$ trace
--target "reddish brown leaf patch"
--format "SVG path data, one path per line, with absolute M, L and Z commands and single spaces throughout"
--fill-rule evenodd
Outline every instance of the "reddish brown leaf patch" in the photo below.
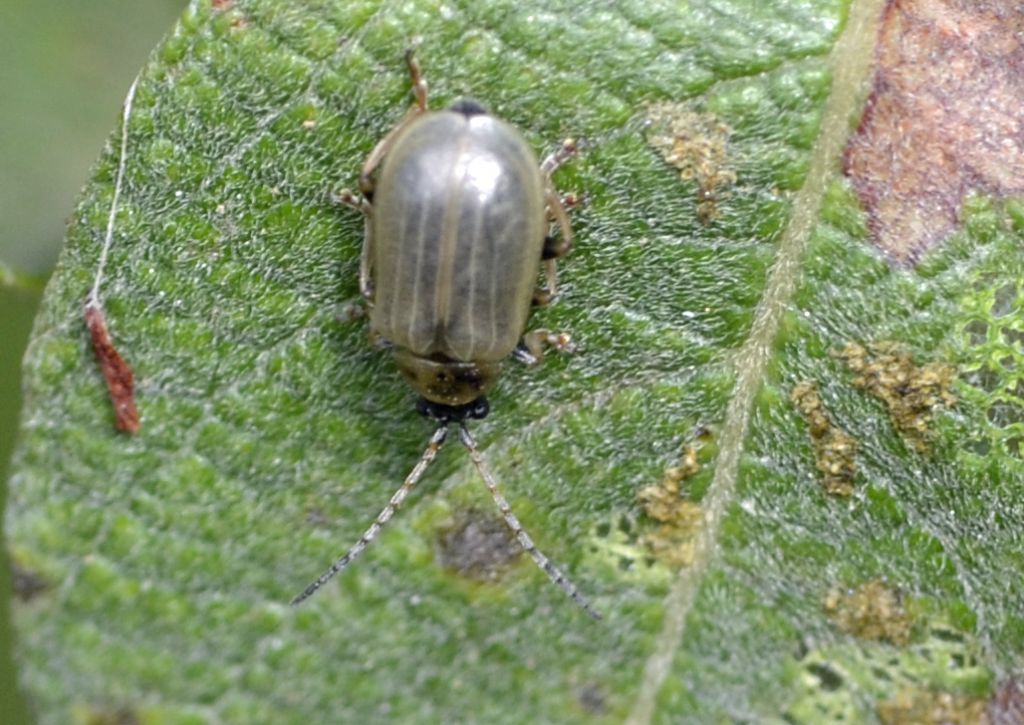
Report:
M 963 197 L 972 190 L 999 195 L 1024 194 L 1024 6 L 999 0 L 890 0 L 882 17 L 873 87 L 859 127 L 845 149 L 843 165 L 869 215 L 869 225 L 875 242 L 895 264 L 913 264 L 927 250 L 942 242 L 957 226 Z
M 140 428 L 140 419 L 134 398 L 133 372 L 117 351 L 110 337 L 104 315 L 98 307 L 90 304 L 85 307 L 84 317 L 91 336 L 93 347 L 107 385 L 115 413 L 117 429 L 135 434 Z
M 1024 680 L 1013 677 L 1002 682 L 989 702 L 987 712 L 989 723 L 993 725 L 1019 725 L 1024 722 Z

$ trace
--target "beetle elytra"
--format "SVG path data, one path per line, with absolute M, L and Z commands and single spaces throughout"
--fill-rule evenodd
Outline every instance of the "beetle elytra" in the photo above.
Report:
M 417 102 L 400 122 L 378 143 L 364 163 L 359 179 L 362 199 L 344 191 L 340 200 L 365 215 L 365 233 L 360 264 L 360 290 L 369 309 L 371 334 L 391 346 L 398 370 L 419 394 L 418 411 L 439 424 L 422 456 L 384 509 L 353 547 L 292 601 L 295 605 L 309 597 L 364 550 L 416 485 L 446 440 L 449 424 L 459 425 L 459 436 L 509 528 L 523 548 L 554 583 L 594 618 L 601 618 L 575 586 L 537 549 L 499 490 L 465 422 L 486 417 L 489 408 L 485 395 L 497 381 L 501 361 L 511 355 L 532 365 L 542 360 L 544 343 L 566 348 L 569 338 L 546 330 L 525 331 L 531 307 L 548 303 L 557 291 L 556 259 L 571 251 L 572 234 L 566 210 L 550 179 L 553 172 L 576 152 L 571 140 L 540 164 L 518 129 L 494 117 L 475 101 L 460 100 L 441 112 L 427 110 L 427 89 L 411 50 L 405 56 Z M 560 236 L 548 235 L 552 222 L 562 230 Z M 543 263 L 546 286 L 536 287 Z

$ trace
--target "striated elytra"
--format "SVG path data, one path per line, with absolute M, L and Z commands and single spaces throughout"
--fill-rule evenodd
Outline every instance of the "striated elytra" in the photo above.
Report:
M 555 260 L 571 250 L 572 234 L 564 204 L 551 183 L 551 174 L 576 152 L 571 140 L 540 164 L 519 130 L 489 114 L 483 106 L 471 100 L 458 101 L 444 111 L 427 111 L 427 88 L 411 52 L 405 55 L 417 101 L 402 121 L 376 145 L 364 164 L 360 178 L 363 199 L 343 191 L 341 201 L 363 212 L 366 224 L 360 267 L 360 289 L 369 309 L 371 336 L 392 348 L 397 367 L 420 396 L 417 411 L 439 424 L 419 461 L 379 515 L 355 545 L 292 601 L 294 605 L 308 598 L 364 550 L 418 482 L 445 441 L 450 422 L 459 425 L 459 436 L 513 535 L 549 578 L 593 617 L 600 618 L 574 584 L 539 551 L 500 492 L 465 422 L 485 417 L 490 409 L 484 394 L 496 383 L 501 361 L 511 355 L 533 365 L 542 360 L 544 343 L 566 348 L 568 336 L 543 330 L 525 331 L 532 306 L 547 304 L 557 292 Z M 561 230 L 561 236 L 548 235 L 553 221 Z M 536 287 L 543 263 L 546 286 Z
M 547 226 L 544 184 L 535 155 L 516 128 L 487 114 L 447 110 L 419 117 L 399 134 L 384 161 L 374 194 L 372 223 L 373 305 L 369 315 L 372 329 L 395 346 L 397 363 L 416 389 L 429 401 L 455 406 L 472 402 L 493 385 L 496 373 L 494 364 L 510 355 L 524 332 L 537 280 Z

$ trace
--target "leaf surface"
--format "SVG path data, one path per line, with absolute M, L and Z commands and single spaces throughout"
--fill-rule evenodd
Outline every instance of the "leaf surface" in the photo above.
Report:
M 271 2 L 195 4 L 142 73 L 128 122 L 124 156 L 117 133 L 84 195 L 38 320 L 26 364 L 27 399 L 7 512 L 13 563 L 29 577 L 15 611 L 22 679 L 42 723 L 131 716 L 144 723 L 661 721 L 665 722 L 879 720 L 934 693 L 953 693 L 970 713 L 1020 666 L 1024 628 L 1020 380 L 1022 206 L 981 197 L 970 199 L 961 230 L 914 269 L 894 269 L 873 250 L 855 194 L 838 172 L 842 149 L 865 94 L 879 5 L 836 0 L 597 3 Z M 568 572 L 606 618 L 592 623 L 523 556 L 515 557 L 463 449 L 449 444 L 393 521 L 355 565 L 299 609 L 286 602 L 362 533 L 418 458 L 431 432 L 388 356 L 367 344 L 365 324 L 345 318 L 355 300 L 362 221 L 331 196 L 354 183 L 363 158 L 412 101 L 401 53 L 414 41 L 437 108 L 469 95 L 521 128 L 540 154 L 572 135 L 585 149 L 555 180 L 584 200 L 572 214 L 578 245 L 561 265 L 562 295 L 530 325 L 571 331 L 578 348 L 533 370 L 506 363 L 489 418 L 473 427 L 508 499 L 541 549 Z M 912 372 L 937 361 L 954 365 L 956 405 L 920 411 L 926 447 L 915 446 L 839 353 L 853 341 L 874 368 L 881 342 L 906 352 Z M 143 428 L 134 438 L 118 434 L 80 315 L 105 236 L 119 165 L 124 173 L 102 296 L 113 339 L 134 369 Z M 811 380 L 830 421 L 858 443 L 852 497 L 830 497 L 820 483 L 811 426 L 790 392 Z

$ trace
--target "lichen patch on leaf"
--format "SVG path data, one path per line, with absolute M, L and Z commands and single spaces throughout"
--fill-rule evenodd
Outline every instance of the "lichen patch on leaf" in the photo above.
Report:
M 717 202 L 723 189 L 735 183 L 737 174 L 727 164 L 728 141 L 733 130 L 713 114 L 697 112 L 690 105 L 678 103 L 658 103 L 647 107 L 648 142 L 659 151 L 666 162 L 678 169 L 682 180 L 695 180 L 698 186 L 697 199 L 697 215 L 702 224 L 708 224 L 718 216 Z
M 922 253 L 942 242 L 959 223 L 962 199 L 972 189 L 999 195 L 1024 193 L 1024 46 L 1021 42 L 1024 12 L 1020 5 L 992 0 L 906 0 L 887 3 L 877 48 L 873 87 L 857 132 L 851 137 L 844 155 L 844 168 L 868 213 L 873 240 L 896 264 L 914 264 Z
M 662 479 L 658 484 L 643 488 L 637 495 L 645 516 L 659 524 L 655 529 L 644 534 L 641 541 L 653 557 L 671 568 L 684 567 L 692 562 L 694 551 L 694 537 L 703 517 L 703 511 L 699 505 L 682 497 L 680 483 L 695 476 L 701 470 L 697 447 L 692 443 L 686 445 L 677 464 L 666 469 Z
M 883 581 L 873 580 L 864 583 L 852 590 L 835 588 L 828 593 L 823 603 L 823 607 L 827 616 L 840 631 L 866 640 L 887 642 L 899 646 L 909 643 L 913 623 L 913 619 L 904 606 L 903 597 L 897 589 Z
M 590 533 L 587 550 L 591 561 L 590 566 L 603 568 L 614 573 L 618 579 L 646 585 L 663 585 L 669 580 L 671 573 L 669 569 L 658 564 L 641 539 L 641 525 L 633 516 L 623 513 L 595 523 Z
M 857 441 L 851 436 L 832 422 L 826 412 L 816 384 L 811 381 L 802 381 L 792 388 L 790 399 L 808 423 L 810 434 L 813 442 L 817 469 L 820 475 L 822 487 L 830 495 L 846 497 L 852 495 L 854 488 L 853 484 L 856 473 L 856 463 Z
M 966 291 L 960 304 L 962 312 L 959 328 L 959 350 L 957 358 L 964 386 L 960 389 L 963 397 L 984 412 L 983 427 L 987 434 L 984 438 L 972 441 L 972 448 L 983 454 L 994 448 L 1001 454 L 1019 460 L 1024 459 L 1024 270 L 1019 259 L 1006 259 L 1004 255 L 995 255 L 991 265 L 1005 271 L 1005 278 L 994 269 L 984 271 Z
M 946 362 L 932 362 L 918 367 L 908 349 L 898 342 L 882 341 L 864 346 L 854 342 L 848 343 L 842 350 L 835 353 L 856 375 L 853 381 L 856 387 L 866 390 L 886 405 L 892 423 L 914 449 L 922 453 L 929 451 L 934 434 L 932 423 L 936 409 L 955 406 L 956 398 L 951 389 L 956 369 Z
M 967 633 L 952 627 L 941 618 L 920 625 L 921 637 L 897 650 L 887 641 L 880 639 L 863 639 L 856 643 L 840 643 L 809 651 L 800 660 L 801 671 L 797 691 L 786 714 L 786 721 L 806 725 L 828 722 L 870 722 L 929 723 L 937 721 L 925 719 L 929 712 L 980 713 L 974 720 L 949 720 L 955 723 L 984 723 L 985 694 L 991 690 L 992 673 L 980 663 L 977 642 Z M 887 715 L 898 717 L 905 714 L 904 719 L 884 720 Z M 910 717 L 911 712 L 918 714 L 922 719 Z

